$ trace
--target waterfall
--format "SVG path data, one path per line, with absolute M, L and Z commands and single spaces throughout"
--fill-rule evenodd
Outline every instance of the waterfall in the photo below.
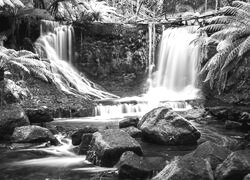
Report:
M 196 32 L 197 27 L 190 27 L 170 28 L 163 31 L 157 62 L 152 62 L 154 55 L 152 48 L 155 47 L 153 37 L 155 37 L 154 33 L 155 29 L 153 24 L 149 24 L 149 59 L 148 63 L 149 69 L 149 82 L 150 86 L 148 92 L 141 97 L 136 97 L 124 98 L 114 101 L 110 104 L 106 104 L 110 102 L 104 102 L 105 105 L 99 104 L 95 109 L 95 114 L 103 116 L 142 115 L 156 107 L 163 106 L 169 106 L 176 110 L 186 110 L 192 108 L 185 100 L 197 99 L 200 90 L 196 87 L 197 82 L 197 69 L 200 57 L 199 46 L 196 46 L 191 42 L 199 36 Z M 153 67 L 156 67 L 156 71 L 153 71 Z
M 80 75 L 74 68 L 71 64 L 74 58 L 73 45 L 74 34 L 74 30 L 72 26 L 68 25 L 60 25 L 59 22 L 49 21 L 43 20 L 41 23 L 41 34 L 35 44 L 38 54 L 45 59 L 47 59 L 50 64 L 51 69 L 54 83 L 56 84 L 58 88 L 67 93 L 72 94 L 89 95 L 98 98 L 113 98 L 117 96 L 101 90 L 96 87 L 94 83 L 89 80 L 82 74 Z
M 197 98 L 197 95 L 199 91 L 196 87 L 197 70 L 197 66 L 199 61 L 199 47 L 191 43 L 195 39 L 199 36 L 195 33 L 196 27 L 182 27 L 180 28 L 170 28 L 165 30 L 162 35 L 162 39 L 160 45 L 159 56 L 156 67 L 157 70 L 150 75 L 151 86 L 147 95 L 155 99 L 156 98 L 160 101 L 169 100 L 169 101 L 193 99 Z

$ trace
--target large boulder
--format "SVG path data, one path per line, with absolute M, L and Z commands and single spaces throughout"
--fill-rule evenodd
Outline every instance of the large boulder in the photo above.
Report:
M 25 112 L 20 106 L 16 104 L 11 104 L 13 105 L 8 105 L 4 107 L 0 108 L 0 139 L 9 139 L 13 132 L 16 127 L 28 125 L 30 124 Z
M 231 152 L 230 150 L 223 146 L 218 145 L 210 141 L 207 141 L 198 146 L 196 150 L 189 154 L 190 156 L 197 157 L 208 160 L 213 170 L 214 169 L 218 166 L 217 165 L 223 162 Z
M 200 133 L 192 124 L 172 110 L 171 108 L 164 107 L 160 107 L 155 109 L 154 109 L 145 115 L 143 116 L 138 125 L 138 126 L 140 130 L 141 128 L 144 139 L 152 142 L 161 144 L 170 145 L 188 145 L 197 143 L 197 141 L 200 137 Z
M 216 169 L 216 171 L 215 176 L 217 180 L 234 180 L 238 179 L 240 180 L 244 178 L 249 172 L 250 174 L 250 150 L 242 150 L 231 153 L 225 160 L 224 160 L 222 164 L 218 165 L 218 166 Z
M 164 158 L 156 157 L 143 157 L 136 155 L 134 152 L 128 151 L 124 153 L 123 153 L 118 163 L 115 165 L 118 169 L 119 177 L 124 178 L 129 178 L 133 179 L 142 178 L 147 178 L 152 177 L 154 172 L 162 170 L 166 164 L 166 160 L 165 162 Z
M 224 160 L 222 164 L 221 164 L 216 168 L 216 172 L 215 175 L 216 179 L 221 180 L 225 179 L 228 180 L 243 179 L 246 174 L 250 173 L 250 150 L 241 150 L 232 153 Z
M 30 121 L 30 123 L 42 123 L 49 122 L 53 121 L 53 117 L 52 114 L 46 106 L 42 106 L 44 107 L 36 108 L 28 108 L 25 110 L 28 117 Z
M 117 129 L 110 129 L 99 132 L 94 133 L 90 144 L 90 148 L 88 152 L 87 153 L 87 160 L 91 161 L 92 162 L 96 165 L 108 167 L 112 167 L 113 166 L 117 163 L 119 159 L 122 154 L 123 153 L 127 151 L 132 151 L 138 155 L 142 155 L 142 150 L 140 144 L 128 134 L 125 132 L 121 130 Z
M 72 141 L 72 143 L 74 146 L 82 144 L 81 143 L 81 139 L 83 134 L 89 133 L 93 133 L 98 131 L 98 128 L 93 127 L 89 126 L 86 126 L 86 127 L 79 129 L 76 131 L 71 135 Z
M 39 126 L 31 125 L 32 126 L 28 126 L 16 127 L 13 133 L 11 138 L 13 142 L 18 143 L 32 143 L 45 142 L 50 141 L 52 145 L 53 144 L 57 146 L 58 142 L 54 135 L 47 129 Z
M 213 174 L 213 172 L 210 165 L 208 161 L 201 158 L 192 157 L 188 156 L 184 156 L 182 157 L 177 157 L 160 172 L 152 179 L 155 180 L 203 180 L 212 180 L 214 179 Z

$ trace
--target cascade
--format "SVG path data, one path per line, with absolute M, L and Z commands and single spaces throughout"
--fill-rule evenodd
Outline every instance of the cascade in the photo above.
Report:
M 60 25 L 59 22 L 49 21 L 43 20 L 41 23 L 41 34 L 35 44 L 38 54 L 45 59 L 47 59 L 50 64 L 54 83 L 58 86 L 58 88 L 67 93 L 72 94 L 79 94 L 83 95 L 92 96 L 96 98 L 116 98 L 117 96 L 101 90 L 96 87 L 95 84 L 82 75 L 77 72 L 71 64 L 73 60 L 74 55 L 73 48 L 74 30 L 72 26 L 64 25 Z
M 200 91 L 196 87 L 197 70 L 197 66 L 199 62 L 199 46 L 195 46 L 191 42 L 198 37 L 198 34 L 196 33 L 197 27 L 183 27 L 179 28 L 170 28 L 165 30 L 162 35 L 161 45 L 160 43 L 159 57 L 156 66 L 157 70 L 150 75 L 150 79 L 151 83 L 147 96 L 155 98 L 159 101 L 166 100 L 173 101 L 177 101 L 197 98 L 198 92 Z
M 199 36 L 196 32 L 197 27 L 190 27 L 170 28 L 163 31 L 157 62 L 152 62 L 153 56 L 152 49 L 154 45 L 152 37 L 155 37 L 155 30 L 153 25 L 149 24 L 149 64 L 148 62 L 149 70 L 149 91 L 141 97 L 136 97 L 124 98 L 115 101 L 115 103 L 108 105 L 103 105 L 100 103 L 95 109 L 95 115 L 107 116 L 130 115 L 142 115 L 156 107 L 163 106 L 169 106 L 176 110 L 186 110 L 192 108 L 185 100 L 197 99 L 200 89 L 196 88 L 197 68 L 199 60 L 199 47 L 191 43 L 195 39 Z M 155 67 L 155 71 L 151 70 Z

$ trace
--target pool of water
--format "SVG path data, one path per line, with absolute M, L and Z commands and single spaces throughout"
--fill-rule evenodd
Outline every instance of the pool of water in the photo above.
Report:
M 26 148 L 20 148 L 20 146 L 14 145 L 6 147 L 4 145 L 0 146 L 0 179 L 3 180 L 70 180 L 89 179 L 93 180 L 97 179 L 108 180 L 118 180 L 116 168 L 105 168 L 96 166 L 87 161 L 85 156 L 80 156 L 75 153 L 75 148 L 71 143 L 70 139 L 61 135 L 57 135 L 57 137 L 61 142 L 62 145 L 58 146 L 49 146 L 48 148 L 46 143 L 37 145 L 26 145 Z M 234 131 L 228 131 L 222 128 L 224 127 L 218 124 L 214 125 L 203 125 L 193 122 L 191 123 L 201 132 L 202 136 L 198 143 L 198 144 L 208 140 L 223 145 L 231 147 L 239 142 L 242 135 L 242 133 Z M 141 145 L 145 156 L 150 157 L 161 157 L 168 161 L 169 161 L 174 157 L 184 155 L 194 150 L 198 146 L 169 146 L 159 145 L 143 142 L 141 139 L 137 139 Z M 118 123 L 119 119 L 114 119 L 107 121 L 103 119 L 92 119 L 94 118 L 84 119 L 58 119 L 50 124 L 74 128 L 88 125 L 98 127 L 99 129 L 114 128 L 118 128 Z

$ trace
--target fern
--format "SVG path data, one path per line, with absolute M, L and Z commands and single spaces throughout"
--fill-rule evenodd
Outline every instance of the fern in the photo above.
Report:
M 220 93 L 225 89 L 226 85 L 227 79 L 232 71 L 234 71 L 242 60 L 250 50 L 250 3 L 243 2 L 239 1 L 235 1 L 232 5 L 222 8 L 221 12 L 223 15 L 211 18 L 206 22 L 209 24 L 204 27 L 200 28 L 201 32 L 205 31 L 213 34 L 202 42 L 206 45 L 212 42 L 217 42 L 217 52 L 212 58 L 207 61 L 200 61 L 206 63 L 200 71 L 200 76 L 204 78 L 204 82 L 209 82 L 211 88 L 213 88 L 216 80 L 217 89 Z M 200 37 L 200 38 L 204 40 L 204 37 Z
M 52 81 L 53 81 L 53 77 L 50 71 L 47 69 L 46 62 L 40 60 L 40 59 L 37 54 L 24 50 L 18 51 L 12 50 L 14 49 L 9 49 L 2 47 L 0 47 L 0 55 L 1 59 L 0 63 L 2 67 L 3 65 L 5 69 L 8 70 L 14 74 L 16 69 L 17 70 L 21 71 L 27 74 L 32 74 L 41 79 L 47 82 Z

